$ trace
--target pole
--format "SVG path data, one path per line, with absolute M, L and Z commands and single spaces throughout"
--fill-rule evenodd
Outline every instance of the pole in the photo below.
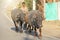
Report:
M 35 0 L 33 0 L 33 10 L 36 10 L 36 4 Z

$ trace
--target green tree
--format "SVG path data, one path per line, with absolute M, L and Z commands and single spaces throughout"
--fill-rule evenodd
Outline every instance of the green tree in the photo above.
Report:
M 25 0 L 25 2 L 30 12 L 31 9 L 32 11 L 33 1 L 33 0 Z

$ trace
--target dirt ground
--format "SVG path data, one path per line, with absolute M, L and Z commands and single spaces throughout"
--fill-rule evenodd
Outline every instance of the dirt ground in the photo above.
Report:
M 60 21 L 58 20 L 54 21 L 43 21 L 42 33 L 45 34 L 49 35 L 50 36 L 57 37 L 55 38 L 60 38 Z

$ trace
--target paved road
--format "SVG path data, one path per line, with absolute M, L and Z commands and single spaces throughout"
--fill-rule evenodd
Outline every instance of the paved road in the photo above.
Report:
M 7 17 L 9 16 L 7 16 L 3 5 L 0 5 L 1 6 L 0 9 L 0 40 L 41 40 L 39 39 L 38 38 L 28 34 L 24 33 L 19 33 L 18 31 L 18 33 L 14 31 L 14 25 L 12 20 Z M 60 35 L 60 31 L 59 27 L 60 25 L 57 23 L 56 27 L 55 24 L 54 22 L 43 22 L 43 26 L 44 26 L 42 29 L 42 35 L 43 33 L 42 40 L 60 40 L 60 36 L 58 35 Z M 58 24 L 58 28 L 57 26 Z M 55 27 L 53 27 L 54 25 Z M 1 2 L 1 4 L 2 4 L 2 3 Z M 3 7 L 2 8 L 2 6 L 3 6 Z M 48 24 L 48 25 L 47 26 L 47 24 Z M 53 24 L 53 25 L 52 26 L 52 24 Z M 49 26 L 49 27 L 48 28 L 48 26 Z
M 8 19 L 8 17 L 4 14 L 5 12 L 3 12 L 1 11 L 1 13 L 0 13 L 0 40 L 40 40 L 36 37 L 35 39 L 34 36 L 31 35 L 29 35 L 25 33 L 20 33 L 19 32 L 17 33 L 14 31 L 14 25 L 13 22 L 10 19 Z M 42 29 L 44 31 L 42 33 L 43 33 L 43 37 L 42 37 L 42 40 L 60 40 L 59 38 L 57 38 L 53 35 L 53 33 L 58 35 L 57 33 L 54 33 L 55 31 L 52 31 L 53 29 L 51 30 L 51 28 L 53 28 L 53 27 L 48 27 L 46 26 L 48 24 L 44 22 L 45 23 L 44 25 L 45 25 Z M 50 28 L 49 30 L 48 28 Z M 60 33 L 60 32 L 57 32 Z M 52 36 L 51 33 L 52 33 Z M 49 26 L 49 25 L 48 25 Z M 53 33 L 52 32 L 53 32 Z M 59 36 L 58 36 L 59 37 Z
M 34 36 L 26 34 L 27 33 L 19 33 L 18 31 L 18 33 L 13 30 L 14 26 L 13 22 L 8 19 L 7 16 L 2 13 L 0 13 L 0 40 L 39 40 L 36 36 L 36 39 Z M 44 29 L 43 31 L 43 35 L 42 40 L 59 40 L 59 39 L 52 36 L 51 36 L 44 34 Z

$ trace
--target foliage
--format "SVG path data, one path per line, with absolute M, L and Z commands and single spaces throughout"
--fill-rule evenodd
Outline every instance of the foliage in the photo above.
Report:
M 33 4 L 33 0 L 25 0 L 25 2 L 30 12 L 31 9 L 32 11 Z

